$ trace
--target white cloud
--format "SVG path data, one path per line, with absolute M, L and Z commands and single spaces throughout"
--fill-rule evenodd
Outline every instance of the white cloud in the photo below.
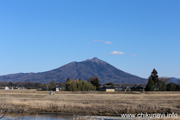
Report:
M 112 44 L 112 42 L 111 41 L 99 40 L 94 40 L 94 42 L 101 42 L 105 44 Z
M 113 51 L 109 54 L 116 55 L 125 55 L 125 53 L 120 51 Z
M 103 42 L 106 44 L 112 44 L 112 42 L 108 41 Z

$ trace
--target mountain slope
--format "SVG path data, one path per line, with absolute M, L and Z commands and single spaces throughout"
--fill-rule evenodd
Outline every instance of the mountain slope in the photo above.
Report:
M 180 83 L 180 78 L 176 78 L 172 77 L 170 78 L 173 83 L 178 84 Z
M 61 67 L 50 71 L 38 73 L 22 73 L 0 76 L 0 81 L 11 81 L 15 82 L 24 81 L 38 82 L 45 83 L 52 81 L 59 82 L 65 82 L 67 78 L 73 79 L 77 79 L 81 78 L 82 80 L 86 80 L 91 77 L 93 77 L 95 76 L 99 78 L 101 83 L 108 83 L 106 82 L 118 83 L 137 84 L 137 83 L 144 84 L 148 81 L 144 79 L 134 75 L 124 72 L 101 60 L 97 58 L 92 58 L 94 59 L 87 60 L 80 62 L 72 62 Z

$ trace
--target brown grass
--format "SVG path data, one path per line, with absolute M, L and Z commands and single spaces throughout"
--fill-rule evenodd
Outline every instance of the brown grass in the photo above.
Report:
M 94 92 L 64 92 L 66 91 L 59 92 L 55 95 L 49 95 L 47 91 L 24 90 L 18 90 L 8 91 L 0 90 L 0 110 L 6 110 L 11 113 L 44 113 L 48 112 L 59 113 L 63 113 L 89 115 L 112 115 L 117 116 L 123 113 L 129 113 L 133 114 L 138 113 L 170 113 L 174 112 L 175 113 L 180 114 L 180 92 L 149 92 L 145 93 L 135 92 L 120 92 L 116 93 Z

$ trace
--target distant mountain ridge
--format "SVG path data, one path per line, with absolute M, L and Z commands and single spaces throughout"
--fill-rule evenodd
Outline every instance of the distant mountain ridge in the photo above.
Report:
M 4 81 L 9 82 L 9 81 L 16 82 L 34 82 L 47 83 L 51 81 L 60 82 L 64 82 L 68 79 L 67 78 L 73 79 L 77 79 L 81 78 L 83 80 L 87 80 L 87 79 L 95 76 L 99 78 L 101 83 L 106 83 L 110 82 L 114 83 L 133 84 L 146 84 L 147 82 L 147 80 L 139 77 L 122 71 L 118 69 L 106 62 L 95 57 L 95 58 L 86 60 L 81 62 L 72 62 L 56 69 L 44 72 L 36 73 L 22 73 L 12 74 L 8 75 L 0 76 L 0 81 Z
M 170 77 L 171 81 L 176 84 L 180 84 L 180 78 Z

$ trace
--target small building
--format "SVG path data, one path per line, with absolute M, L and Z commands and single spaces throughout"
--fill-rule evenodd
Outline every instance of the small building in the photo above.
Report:
M 65 85 L 56 85 L 55 87 L 55 91 L 64 91 L 65 89 Z
M 101 85 L 99 89 L 99 91 L 106 91 L 108 89 L 115 89 L 110 85 Z
M 56 91 L 59 91 L 59 88 L 56 88 Z
M 19 90 L 25 90 L 27 88 L 21 87 L 15 87 Z
M 6 85 L 5 90 L 10 90 L 9 87 L 8 88 Z
M 106 92 L 115 92 L 115 89 L 106 89 Z
M 114 92 L 115 92 L 115 88 L 111 85 L 101 85 L 99 89 L 99 91 Z

